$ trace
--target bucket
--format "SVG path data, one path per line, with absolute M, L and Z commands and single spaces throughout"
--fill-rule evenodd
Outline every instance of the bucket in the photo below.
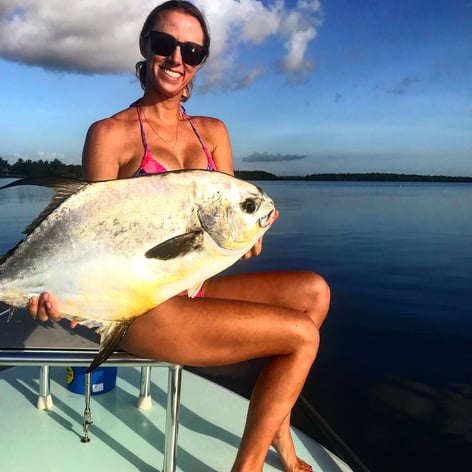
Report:
M 98 367 L 91 372 L 90 382 L 91 390 L 91 395 L 95 395 L 105 393 L 113 389 L 116 385 L 117 367 Z M 86 367 L 67 367 L 67 389 L 78 394 L 84 394 L 85 390 L 85 383 Z

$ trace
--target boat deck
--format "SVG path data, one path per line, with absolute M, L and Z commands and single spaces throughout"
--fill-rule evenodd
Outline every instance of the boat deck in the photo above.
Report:
M 94 470 L 133 471 L 162 471 L 163 461 L 168 372 L 166 368 L 152 368 L 151 379 L 152 408 L 145 410 L 136 407 L 140 384 L 140 369 L 136 367 L 119 367 L 116 386 L 110 392 L 91 396 L 91 415 L 94 423 L 89 430 L 90 443 L 81 443 L 83 431 L 84 396 L 71 392 L 67 387 L 67 375 L 65 366 L 50 367 L 51 391 L 54 405 L 51 410 L 40 410 L 36 408 L 39 386 L 39 367 L 23 366 L 0 370 L 0 435 L 2 446 L 0 457 L 0 471 L 5 472 L 20 472 L 34 470 L 53 472 Z M 246 399 L 216 384 L 184 370 L 182 377 L 182 384 L 176 470 L 186 472 L 229 472 L 236 454 L 244 424 L 248 403 Z M 66 330 L 66 324 L 50 323 L 43 325 L 31 321 L 28 315 L 19 312 L 8 327 L 3 319 L 0 323 L 0 345 L 5 346 L 23 339 L 25 344 L 36 346 L 72 335 L 77 346 L 91 342 L 80 335 L 81 330 Z M 313 465 L 314 471 L 339 472 L 352 471 L 346 464 L 303 433 L 294 429 L 293 434 L 299 456 Z M 278 455 L 271 450 L 267 457 L 264 471 L 283 471 Z
M 119 368 L 116 387 L 107 393 L 93 396 L 91 406 L 93 424 L 89 433 L 91 440 L 88 444 L 81 443 L 84 397 L 66 389 L 66 369 L 62 367 L 51 367 L 51 388 L 54 404 L 53 410 L 38 410 L 36 406 L 39 371 L 38 367 L 16 367 L 0 372 L 0 389 L 2 400 L 0 412 L 2 451 L 0 458 L 0 469 L 5 472 L 19 472 L 33 470 L 63 471 L 104 470 L 143 472 L 161 470 L 163 462 L 167 369 L 152 368 L 152 409 L 142 410 L 136 407 L 140 376 L 139 368 Z M 236 453 L 244 423 L 247 406 L 247 400 L 194 374 L 183 371 L 177 459 L 177 470 L 188 472 L 228 472 Z M 293 431 L 299 456 L 312 464 L 316 471 L 350 471 L 345 464 L 301 432 Z M 264 471 L 283 471 L 275 451 L 269 451 Z

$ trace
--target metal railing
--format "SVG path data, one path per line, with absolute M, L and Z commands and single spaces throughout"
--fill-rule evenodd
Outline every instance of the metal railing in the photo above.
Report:
M 168 381 L 163 468 L 163 472 L 176 472 L 176 458 L 178 434 L 179 414 L 182 366 L 134 356 L 123 351 L 116 351 L 103 364 L 107 366 L 132 367 L 141 366 L 140 394 L 138 401 L 138 407 L 143 408 L 151 404 L 150 389 L 151 378 L 150 373 L 151 367 L 163 367 L 168 368 Z M 49 366 L 88 366 L 97 352 L 93 349 L 41 349 L 20 347 L 22 348 L 0 348 L 0 366 L 40 366 L 38 401 L 37 406 L 41 409 L 48 409 L 52 407 L 52 399 L 50 389 L 50 383 Z M 86 374 L 84 422 L 84 433 L 83 442 L 89 442 L 88 429 L 91 424 L 90 403 L 90 374 Z

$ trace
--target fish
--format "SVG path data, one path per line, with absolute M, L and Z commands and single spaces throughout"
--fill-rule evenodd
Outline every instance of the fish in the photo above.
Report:
M 40 185 L 55 191 L 49 204 L 25 230 L 26 237 L 0 258 L 0 300 L 9 305 L 12 315 L 14 309 L 26 306 L 31 296 L 38 296 L 45 291 L 52 293 L 61 316 L 94 330 L 100 335 L 99 350 L 86 371 L 91 372 L 113 353 L 132 321 L 172 297 L 186 291 L 189 297 L 195 297 L 204 282 L 232 265 L 248 252 L 270 227 L 276 218 L 275 203 L 263 190 L 251 183 L 221 172 L 204 170 L 181 170 L 146 176 L 93 182 L 67 178 L 26 178 L 4 185 L 0 190 L 19 185 Z

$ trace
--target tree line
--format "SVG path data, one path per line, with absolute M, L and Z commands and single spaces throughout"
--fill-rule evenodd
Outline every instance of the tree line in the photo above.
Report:
M 246 180 L 266 180 L 299 181 L 343 181 L 384 182 L 461 182 L 472 183 L 472 177 L 449 176 L 439 175 L 398 174 L 392 173 L 328 173 L 312 174 L 304 176 L 277 176 L 271 173 L 263 171 L 235 171 L 236 176 Z
M 82 175 L 81 165 L 77 164 L 65 164 L 57 158 L 51 161 L 41 160 L 33 161 L 20 158 L 13 164 L 11 164 L 6 160 L 0 156 L 0 176 L 5 177 L 44 177 L 49 176 L 60 177 L 58 176 L 80 178 Z
M 365 181 L 388 182 L 467 182 L 472 183 L 472 177 L 437 176 L 410 174 L 378 173 L 336 173 L 314 174 L 303 176 L 278 176 L 269 172 L 263 171 L 250 171 L 236 170 L 235 175 L 241 179 L 250 180 L 278 180 L 309 181 Z M 82 177 L 81 164 L 65 164 L 57 158 L 51 161 L 40 160 L 35 161 L 19 158 L 14 164 L 10 164 L 4 159 L 0 157 L 0 177 L 47 177 L 45 176 L 80 178 Z

